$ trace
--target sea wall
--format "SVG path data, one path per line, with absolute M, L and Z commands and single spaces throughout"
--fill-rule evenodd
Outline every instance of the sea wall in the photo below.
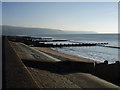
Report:
M 97 64 L 95 66 L 95 75 L 110 82 L 114 83 L 120 86 L 120 64 L 118 61 L 117 63 L 109 64 L 105 63 Z
M 20 59 L 17 54 L 13 49 L 6 37 L 3 37 L 3 54 L 2 52 L 3 56 L 3 79 L 2 77 L 3 84 L 2 89 L 9 88 L 38 88 L 38 87 L 34 81 L 30 74 Z

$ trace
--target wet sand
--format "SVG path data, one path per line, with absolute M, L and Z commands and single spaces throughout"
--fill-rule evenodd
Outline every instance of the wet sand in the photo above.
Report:
M 61 61 L 69 60 L 70 61 L 76 61 L 88 63 L 94 63 L 94 61 L 69 55 L 61 53 L 57 51 L 55 51 L 49 48 L 42 48 L 34 47 L 30 47 L 21 43 L 16 43 L 10 42 L 12 46 L 12 47 L 17 54 L 18 56 L 22 61 L 26 68 L 30 73 L 29 73 L 33 78 L 35 83 L 37 83 L 38 87 L 41 88 L 78 88 L 82 89 L 87 88 L 117 88 L 119 87 L 115 85 L 99 78 L 91 74 L 87 73 L 78 72 L 70 73 L 66 73 L 64 74 L 56 72 L 52 72 L 48 69 L 46 69 L 42 66 L 41 62 L 45 62 L 45 65 L 48 62 L 57 63 Z M 29 62 L 33 62 L 33 65 L 29 65 Z M 27 62 L 28 65 L 25 64 L 24 61 Z M 47 66 L 48 68 L 50 67 L 48 66 Z
M 67 60 L 74 61 L 78 61 L 83 62 L 92 63 L 97 62 L 95 63 L 100 63 L 100 62 L 88 59 L 84 58 L 71 55 L 67 54 L 54 50 L 50 48 L 36 47 L 31 47 L 34 48 L 45 53 L 50 55 L 54 57 L 64 61 Z

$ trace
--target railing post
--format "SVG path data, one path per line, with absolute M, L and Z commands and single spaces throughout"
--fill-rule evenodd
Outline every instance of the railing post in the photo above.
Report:
M 106 64 L 108 64 L 108 61 L 106 60 L 103 62 Z

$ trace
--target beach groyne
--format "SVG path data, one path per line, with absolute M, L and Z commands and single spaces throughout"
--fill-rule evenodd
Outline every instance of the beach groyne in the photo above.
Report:
M 59 42 L 64 41 L 62 42 L 68 41 L 70 40 L 41 40 L 41 38 L 35 38 L 29 37 L 25 36 L 27 37 L 15 36 L 10 36 L 7 38 L 11 41 L 17 42 L 21 42 L 27 45 L 35 47 L 71 47 L 84 46 L 94 46 L 105 45 L 109 43 L 80 43 L 76 42 L 78 43 L 73 42 L 67 43 L 69 44 L 63 43 L 58 44 L 56 43 L 57 44 L 49 43 L 44 43 L 47 42 Z
M 98 45 L 104 47 L 113 48 L 120 49 L 120 46 L 115 45 L 117 46 L 113 45 Z

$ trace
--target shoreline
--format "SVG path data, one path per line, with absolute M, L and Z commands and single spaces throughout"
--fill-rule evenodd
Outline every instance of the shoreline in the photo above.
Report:
M 120 60 L 116 58 L 110 59 L 111 58 L 106 58 L 107 56 L 103 56 L 103 53 L 105 54 L 106 55 L 105 52 L 103 52 L 101 51 L 100 53 L 100 50 L 98 54 L 98 52 L 94 53 L 91 52 L 93 51 L 88 50 L 90 49 L 85 49 L 87 50 L 83 52 L 74 48 L 73 47 L 73 52 L 71 52 L 70 48 L 64 48 L 66 49 L 62 48 L 56 48 L 58 49 L 54 48 L 51 48 L 52 50 L 57 51 L 60 53 L 62 53 L 68 55 L 77 57 L 81 59 L 84 59 L 97 62 L 98 63 L 104 63 L 106 61 L 109 63 L 107 64 L 112 64 L 118 62 L 116 61 L 120 61 Z M 99 46 L 97 46 L 95 47 L 99 48 Z M 109 54 L 109 52 L 106 52 L 107 53 Z M 92 53 L 92 54 L 88 54 L 91 53 Z M 118 56 L 117 54 L 116 57 Z M 93 49 L 95 49 L 94 47 Z M 81 50 L 83 50 L 82 48 Z
M 44 47 L 46 48 L 42 47 L 31 47 L 33 48 L 43 52 L 52 56 L 58 59 L 60 59 L 64 61 L 66 60 L 75 61 L 85 62 L 90 63 L 102 63 L 102 62 L 89 59 L 77 56 L 68 54 L 55 50 L 51 49 L 53 48 L 48 48 Z

